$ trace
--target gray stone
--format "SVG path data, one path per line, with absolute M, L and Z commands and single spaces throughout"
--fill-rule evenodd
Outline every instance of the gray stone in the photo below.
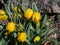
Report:
M 43 12 L 45 10 L 50 13 L 60 13 L 60 0 L 33 0 L 36 2 L 37 6 L 39 6 L 41 10 L 42 8 Z M 37 1 L 38 1 L 38 2 L 37 3 Z

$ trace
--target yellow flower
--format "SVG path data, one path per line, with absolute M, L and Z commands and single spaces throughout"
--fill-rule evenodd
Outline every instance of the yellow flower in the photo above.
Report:
M 8 18 L 7 14 L 2 14 L 4 15 L 0 15 L 0 20 L 6 21 Z
M 32 17 L 32 21 L 37 22 L 40 20 L 41 20 L 41 14 L 38 12 L 34 12 Z
M 27 40 L 26 39 L 27 37 L 25 32 L 21 32 L 23 33 L 18 33 L 18 40 L 19 42 L 23 42 Z
M 0 10 L 0 20 L 6 21 L 8 18 L 8 17 L 4 10 Z
M 21 12 L 20 8 L 22 7 L 18 6 L 17 8 L 17 6 L 13 8 L 14 13 L 15 12 L 19 12 L 17 11 Z
M 4 10 L 0 10 L 0 14 L 5 14 L 5 11 Z
M 6 26 L 6 30 L 10 32 L 13 32 L 15 29 L 15 23 L 13 22 L 8 22 L 8 24 Z
M 30 19 L 32 17 L 33 11 L 32 9 L 28 8 L 25 12 L 24 16 L 25 18 Z
M 36 36 L 33 41 L 36 42 L 40 41 L 40 36 Z

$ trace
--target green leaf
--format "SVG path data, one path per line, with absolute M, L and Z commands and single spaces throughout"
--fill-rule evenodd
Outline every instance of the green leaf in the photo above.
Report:
M 25 13 L 26 8 L 25 7 L 24 1 L 26 0 L 22 0 L 22 9 Z
M 19 22 L 18 27 L 21 29 L 19 30 L 23 30 L 24 29 L 24 25 L 20 23 Z
M 40 34 L 40 28 L 37 28 L 36 31 L 37 34 Z
M 32 3 L 32 8 L 33 10 L 38 12 L 38 7 L 37 9 L 36 3 Z
M 30 45 L 30 43 L 28 39 L 25 41 Z
M 38 13 L 38 7 L 37 9 L 36 3 L 33 3 L 34 7 L 35 5 L 35 9 Z
M 45 36 L 48 32 L 48 30 L 44 31 L 46 32 L 41 33 L 41 36 Z
M 11 0 L 8 0 L 8 4 L 4 4 L 6 13 L 8 14 L 10 20 L 12 21 L 12 17 L 13 15 L 11 11 Z
M 0 45 L 6 45 L 6 41 L 2 38 L 0 42 Z
M 1 37 L 4 30 L 3 29 L 0 33 L 0 37 Z
M 44 20 L 47 13 L 45 11 L 42 15 L 42 20 L 41 18 L 42 22 Z
M 33 27 L 31 23 L 30 24 L 29 26 L 30 30 L 35 31 L 35 29 Z
M 13 1 L 11 1 L 11 9 L 13 9 L 13 5 L 14 7 L 13 2 Z
M 17 34 L 16 33 L 12 33 L 14 34 L 14 38 L 18 37 L 17 36 Z
M 46 14 L 42 23 L 42 29 L 44 27 L 48 27 L 49 25 L 49 19 L 48 21 L 47 16 Z
M 27 30 L 26 33 L 27 31 L 27 36 L 29 40 L 32 40 L 35 35 L 35 33 L 34 35 L 35 30 L 32 25 L 31 23 L 27 24 L 29 25 Z
M 50 35 L 54 30 L 49 29 L 49 32 L 45 35 Z
M 2 45 L 2 41 L 0 41 L 0 45 Z
M 2 24 L 1 26 L 0 24 L 0 30 L 4 29 L 3 28 Z
M 12 40 L 9 39 L 6 43 L 6 45 L 8 45 L 8 43 Z

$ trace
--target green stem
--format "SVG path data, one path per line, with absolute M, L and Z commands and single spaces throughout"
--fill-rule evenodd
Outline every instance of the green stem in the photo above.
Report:
M 9 39 L 6 44 L 7 45 L 8 45 L 8 43 L 12 40 Z
M 17 41 L 16 44 L 14 45 L 17 45 Z
M 35 44 L 36 45 L 36 41 Z
M 22 44 L 23 45 L 23 41 Z
M 15 40 L 15 45 L 19 45 L 17 43 L 16 37 Z
M 37 32 L 37 22 L 36 24 L 36 34 Z

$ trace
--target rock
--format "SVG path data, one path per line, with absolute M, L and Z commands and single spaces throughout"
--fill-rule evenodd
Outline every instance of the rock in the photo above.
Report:
M 43 45 L 53 45 L 53 42 L 48 41 Z
M 37 6 L 41 7 L 39 8 L 42 9 L 44 11 L 45 10 L 50 13 L 60 13 L 60 0 L 38 0 L 39 1 L 35 3 L 37 3 Z M 35 1 L 37 0 L 35 0 L 33 0 Z

